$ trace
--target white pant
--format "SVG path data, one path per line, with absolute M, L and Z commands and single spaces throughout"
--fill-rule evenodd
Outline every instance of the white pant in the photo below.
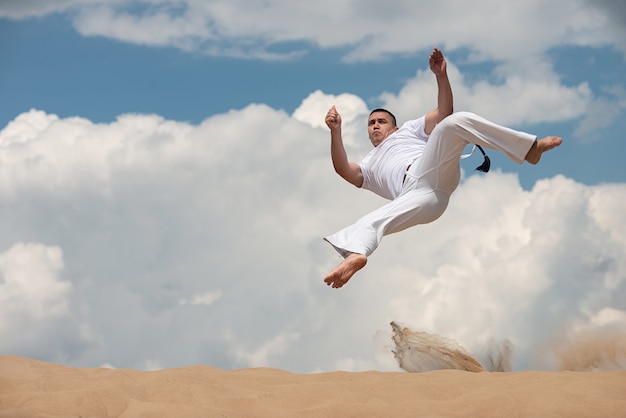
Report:
M 447 117 L 434 128 L 428 140 L 421 158 L 410 166 L 400 195 L 392 201 L 378 209 L 366 215 L 355 223 L 324 239 L 332 245 L 342 257 L 346 257 L 351 253 L 357 253 L 369 256 L 375 251 L 384 236 L 394 233 L 419 224 L 429 223 L 440 217 L 446 209 L 451 194 L 460 182 L 460 155 L 467 144 L 476 144 L 491 149 L 504 152 L 511 160 L 521 164 L 536 139 L 536 136 L 497 125 L 477 115 L 467 112 L 458 112 Z

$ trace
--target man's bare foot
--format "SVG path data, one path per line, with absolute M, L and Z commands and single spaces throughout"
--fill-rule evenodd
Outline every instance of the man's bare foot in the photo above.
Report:
M 540 160 L 543 153 L 556 147 L 562 144 L 562 138 L 554 136 L 549 136 L 539 140 L 534 143 L 525 158 L 529 163 L 533 164 L 537 164 Z
M 347 283 L 354 274 L 365 266 L 367 262 L 367 257 L 362 254 L 352 253 L 341 262 L 324 280 L 326 284 L 335 288 L 341 288 L 346 283 Z

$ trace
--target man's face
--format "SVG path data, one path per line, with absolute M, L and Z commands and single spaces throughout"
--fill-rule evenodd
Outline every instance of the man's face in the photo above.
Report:
M 392 133 L 396 131 L 398 127 L 394 125 L 392 118 L 388 113 L 380 111 L 382 112 L 375 112 L 371 114 L 368 120 L 368 130 L 369 138 L 373 146 L 376 147 L 381 143 Z

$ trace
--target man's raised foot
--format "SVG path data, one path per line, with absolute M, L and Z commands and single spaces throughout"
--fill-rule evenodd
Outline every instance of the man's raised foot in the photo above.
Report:
M 344 259 L 331 273 L 327 275 L 324 281 L 326 284 L 335 288 L 340 288 L 347 283 L 354 274 L 365 266 L 367 262 L 367 257 L 362 254 L 352 253 Z
M 543 153 L 561 145 L 562 141 L 560 137 L 553 136 L 549 136 L 536 141 L 535 141 L 531 148 L 526 155 L 525 160 L 532 164 L 537 164 L 540 160 Z

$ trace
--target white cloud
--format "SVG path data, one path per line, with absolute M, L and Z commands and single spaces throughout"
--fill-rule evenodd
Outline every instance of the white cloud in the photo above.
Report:
M 186 50 L 192 50 L 197 48 L 197 40 L 201 39 L 205 41 L 217 40 L 218 36 L 210 27 L 203 14 L 191 13 L 178 14 L 176 4 L 139 16 L 123 11 L 118 11 L 114 4 L 101 4 L 96 7 L 85 9 L 77 15 L 74 23 L 77 30 L 85 36 L 101 36 L 141 45 L 154 46 L 172 46 Z
M 13 315 L 23 314 L 31 320 L 39 321 L 66 315 L 68 311 L 68 300 L 72 287 L 70 282 L 60 280 L 58 276 L 63 267 L 63 255 L 58 247 L 49 247 L 39 244 L 29 244 L 17 243 L 0 255 L 0 272 L 3 280 L 0 286 L 0 305 L 2 312 L 3 328 L 13 327 Z
M 367 105 L 360 97 L 346 93 L 336 96 L 324 94 L 322 91 L 318 90 L 309 95 L 294 112 L 292 117 L 315 128 L 322 128 L 326 129 L 325 117 L 331 106 L 335 106 L 342 119 L 342 136 L 344 140 L 344 145 L 350 149 L 365 154 L 369 151 L 370 143 L 362 141 L 363 128 L 366 124 L 369 111 Z
M 456 110 L 469 110 L 505 125 L 520 125 L 528 123 L 547 123 L 573 119 L 584 116 L 594 96 L 586 83 L 572 87 L 563 86 L 549 74 L 537 80 L 520 78 L 516 76 L 507 76 L 501 83 L 495 84 L 485 81 L 472 82 L 466 79 L 453 62 L 448 64 L 448 71 L 453 89 Z M 413 79 L 408 80 L 402 89 L 396 94 L 386 92 L 380 95 L 383 106 L 393 110 L 400 122 L 415 118 L 436 107 L 437 87 L 432 73 L 428 70 L 420 70 Z M 605 124 L 609 119 L 605 118 L 600 121 L 596 118 L 598 125 Z
M 237 348 L 234 354 L 237 360 L 248 367 L 262 367 L 272 363 L 279 356 L 284 354 L 293 344 L 299 338 L 298 333 L 288 332 L 286 333 L 282 333 L 267 341 L 263 341 L 258 347 L 251 350 L 247 350 L 241 347 Z
M 606 24 L 605 38 L 607 44 L 612 44 L 626 55 L 626 5 L 622 2 L 617 2 L 610 0 L 587 0 L 588 5 L 597 9 L 600 14 L 604 19 L 601 20 Z
M 33 243 L 16 242 L 0 254 L 0 349 L 3 353 L 20 354 L 37 358 L 47 356 L 51 359 L 69 359 L 87 342 L 81 338 L 70 316 L 71 310 L 72 283 L 60 277 L 64 267 L 63 254 L 59 247 Z
M 137 44 L 167 46 L 208 51 L 216 54 L 276 57 L 281 54 L 271 49 L 286 44 L 302 42 L 324 48 L 348 48 L 346 60 L 376 60 L 391 54 L 419 51 L 438 45 L 450 49 L 468 48 L 475 58 L 513 62 L 520 65 L 558 45 L 601 45 L 612 44 L 621 49 L 625 32 L 623 19 L 617 17 L 622 10 L 610 2 L 582 2 L 534 0 L 507 5 L 491 0 L 470 3 L 460 3 L 449 0 L 437 3 L 396 0 L 382 10 L 373 4 L 325 1 L 308 4 L 277 0 L 261 3 L 252 3 L 241 0 L 227 2 L 194 0 L 178 1 L 139 1 L 64 0 L 52 3 L 43 1 L 29 0 L 18 2 L 3 2 L 0 17 L 21 18 L 68 10 L 72 12 L 76 29 L 87 36 L 99 35 Z M 301 45 L 286 49 L 285 55 L 300 51 Z
M 595 325 L 601 326 L 605 326 L 613 324 L 621 324 L 626 326 L 626 311 L 622 311 L 610 308 L 604 308 L 597 312 L 598 313 L 591 318 L 591 323 Z
M 592 142 L 597 140 L 602 137 L 603 128 L 611 125 L 614 121 L 618 120 L 626 108 L 626 86 L 612 86 L 614 87 L 605 89 L 605 96 L 589 103 L 585 112 L 584 118 L 576 130 L 574 134 L 585 142 Z
M 553 333 L 576 321 L 598 327 L 600 319 L 626 310 L 626 229 L 621 214 L 626 213 L 626 186 L 622 184 L 586 186 L 560 176 L 541 181 L 531 190 L 522 190 L 516 175 L 497 172 L 469 177 L 456 191 L 446 215 L 436 222 L 387 237 L 364 271 L 339 292 L 326 287 L 321 280 L 338 260 L 321 238 L 383 203 L 379 198 L 346 184 L 333 173 L 328 152 L 328 129 L 321 125 L 329 102 L 338 104 L 352 130 L 350 156 L 357 161 L 369 147 L 364 126 L 359 137 L 356 130 L 364 107 L 361 98 L 349 95 L 335 97 L 316 91 L 292 115 L 258 104 L 211 117 L 196 125 L 167 120 L 155 115 L 123 115 L 111 123 L 95 124 L 83 118 L 61 118 L 35 110 L 22 114 L 0 132 L 1 248 L 29 248 L 45 266 L 52 300 L 63 308 L 75 331 L 59 335 L 40 328 L 34 330 L 38 347 L 57 343 L 55 353 L 38 352 L 38 356 L 78 365 L 112 364 L 118 367 L 168 367 L 201 363 L 221 367 L 272 366 L 294 371 L 321 371 L 342 368 L 393 369 L 392 353 L 381 354 L 374 342 L 394 319 L 414 329 L 451 337 L 475 355 L 490 338 L 513 342 L 513 369 L 536 366 L 535 350 Z M 23 241 L 54 243 L 56 247 L 12 247 Z M 58 277 L 64 264 L 63 277 L 72 283 L 72 303 L 67 304 L 69 284 Z M 195 303 L 211 306 L 205 310 L 188 308 Z M 24 341 L 16 352 L 30 354 Z M 18 257 L 12 252 L 3 255 L 7 261 Z M 26 275 L 26 267 L 14 270 Z
M 209 292 L 201 294 L 194 295 L 191 300 L 181 299 L 180 304 L 184 306 L 189 304 L 193 306 L 209 306 L 221 298 L 223 294 L 221 291 L 217 291 L 213 292 Z

